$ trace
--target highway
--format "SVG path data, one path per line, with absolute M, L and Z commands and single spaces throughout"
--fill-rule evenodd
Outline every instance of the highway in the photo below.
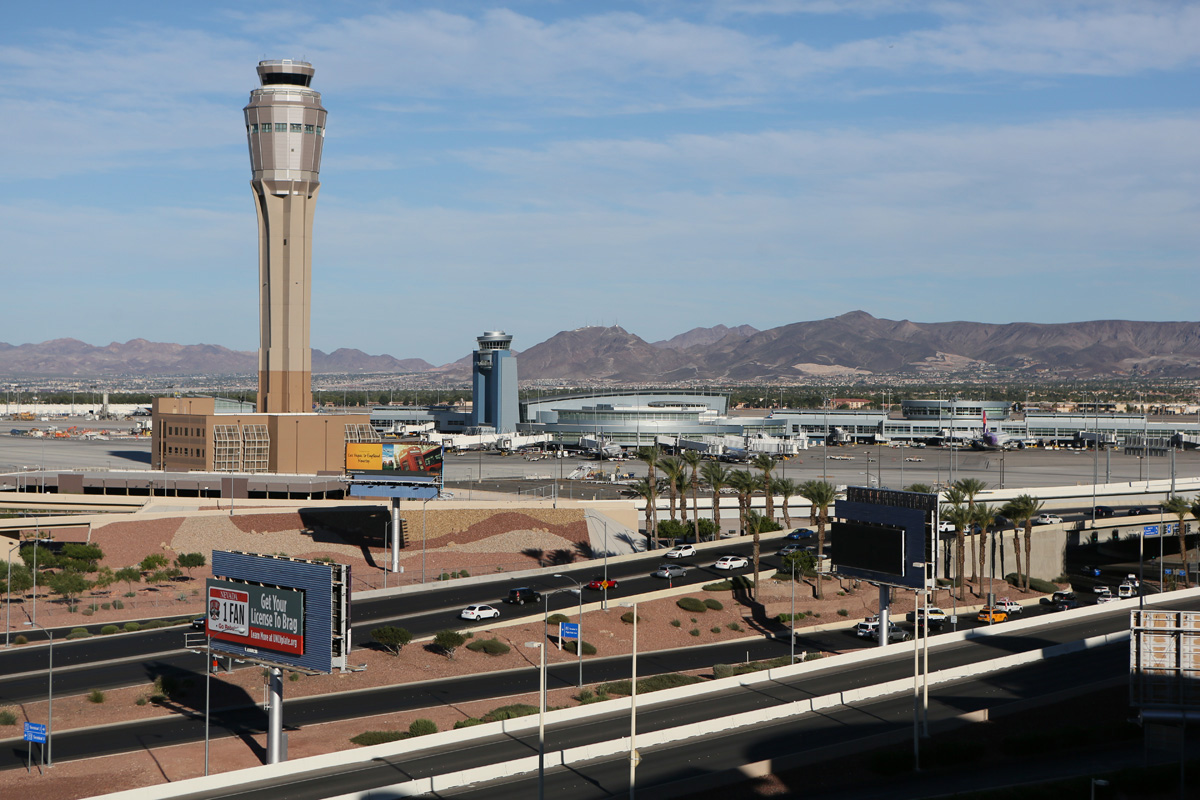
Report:
M 706 774 L 799 751 L 844 755 L 863 740 L 883 734 L 903 735 L 912 729 L 912 698 L 908 693 L 770 725 L 755 726 L 645 752 L 638 773 L 639 788 L 695 777 L 703 787 Z M 235 798 L 251 791 L 289 800 L 311 800 L 536 755 L 536 728 L 521 734 L 510 734 L 383 759 L 229 789 L 189 794 L 193 798 Z M 862 664 L 660 705 L 638 715 L 640 734 L 912 676 L 912 650 L 901 646 L 894 654 Z M 982 677 L 931 689 L 930 724 L 964 713 L 1080 687 L 1083 676 L 1088 684 L 1122 679 L 1128 670 L 1128 645 L 1116 645 L 1080 654 L 1064 656 Z M 990 636 L 937 648 L 930 653 L 930 670 L 983 661 L 1011 653 L 1128 629 L 1128 610 L 1077 620 L 1066 614 L 1044 627 L 1020 636 Z M 555 795 L 598 799 L 627 789 L 628 761 L 620 757 L 549 772 L 547 790 Z M 628 734 L 628 711 L 547 727 L 546 749 L 552 751 L 620 738 Z M 513 781 L 470 787 L 450 794 L 463 797 L 530 797 L 536 794 L 536 773 Z M 1200 608 L 1200 598 L 1171 606 Z

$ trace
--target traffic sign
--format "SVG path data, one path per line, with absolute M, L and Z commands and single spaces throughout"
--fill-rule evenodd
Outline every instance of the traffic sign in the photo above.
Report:
M 24 722 L 24 741 L 46 744 L 46 738 L 47 730 L 46 725 L 28 722 Z
M 560 638 L 577 640 L 579 637 L 579 627 L 578 623 L 560 623 Z
M 1159 527 L 1156 523 L 1155 525 L 1145 525 L 1143 528 L 1143 537 L 1155 537 L 1159 535 Z

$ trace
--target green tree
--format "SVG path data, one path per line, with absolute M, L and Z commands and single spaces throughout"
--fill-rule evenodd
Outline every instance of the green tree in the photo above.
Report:
M 154 553 L 148 555 L 139 563 L 140 571 L 148 573 L 168 566 L 170 562 L 166 556 L 160 553 Z
M 454 656 L 454 652 L 466 642 L 465 636 L 461 633 L 451 629 L 447 629 L 438 632 L 434 638 L 434 644 L 444 652 L 451 660 Z
M 655 488 L 654 496 L 656 500 L 658 495 L 655 467 L 660 455 L 657 445 L 650 447 L 638 447 L 635 457 L 647 465 L 648 472 L 646 480 Z M 655 507 L 647 507 L 648 519 L 647 533 L 653 543 L 657 519 L 657 511 Z
M 670 516 L 673 520 L 676 516 L 676 496 L 680 478 L 683 474 L 684 466 L 681 460 L 673 456 L 664 456 L 657 462 L 657 467 L 665 476 L 669 497 Z
M 835 500 L 837 493 L 833 485 L 823 480 L 810 480 L 801 485 L 800 495 L 809 501 L 816 517 L 818 527 L 817 548 L 817 560 L 819 565 L 823 560 L 825 542 L 826 526 L 828 522 L 828 510 Z M 817 595 L 818 599 L 823 599 L 823 582 L 819 572 L 816 581 Z
M 142 580 L 142 572 L 139 566 L 129 566 L 115 571 L 114 576 L 116 580 L 127 584 L 127 591 L 133 592 L 132 585 Z
M 972 523 L 972 511 L 959 502 L 942 505 L 940 517 L 954 526 L 955 532 L 955 576 L 958 582 L 957 592 L 959 600 L 963 600 L 966 582 L 965 577 L 965 531 Z
M 1161 508 L 1166 512 L 1175 515 L 1177 519 L 1177 539 L 1181 561 L 1184 571 L 1184 588 L 1190 588 L 1190 572 L 1188 568 L 1186 539 L 1184 518 L 1190 512 L 1191 508 L 1187 501 L 1179 496 L 1172 496 L 1161 504 Z
M 710 488 L 712 495 L 712 514 L 718 536 L 721 526 L 720 501 L 720 490 L 729 485 L 730 470 L 714 460 L 704 464 L 701 470 L 702 477 Z
M 774 503 L 772 477 L 772 472 L 777 464 L 776 459 L 767 453 L 759 453 L 752 459 L 751 466 L 762 473 L 761 480 L 765 498 L 765 513 L 767 517 L 773 519 L 774 513 Z
M 933 490 L 930 485 L 923 483 L 915 483 L 906 487 L 905 491 L 926 494 L 932 494 Z
M 5 593 L 11 592 L 21 594 L 33 588 L 33 574 L 31 569 L 23 564 L 18 563 L 12 565 L 10 582 L 7 566 L 0 572 L 0 583 L 4 584 Z
M 978 525 L 980 529 L 974 540 L 978 549 L 977 556 L 978 573 L 977 584 L 979 596 L 983 596 L 982 586 L 984 578 L 985 562 L 989 537 L 989 528 L 995 524 L 996 512 L 994 508 L 985 503 L 979 503 L 973 508 L 973 522 Z
M 394 654 L 399 655 L 403 647 L 412 641 L 413 636 L 411 632 L 405 628 L 393 626 L 385 626 L 371 630 L 371 638 L 386 649 Z
M 206 556 L 202 553 L 196 552 L 194 553 L 185 553 L 178 556 L 174 562 L 175 566 L 186 569 L 190 578 L 193 569 L 206 566 Z
M 746 517 L 749 511 L 751 498 L 757 487 L 757 480 L 748 470 L 734 470 L 730 473 L 729 486 L 735 490 L 738 496 L 739 512 L 739 534 L 744 535 L 746 531 Z
M 790 478 L 782 478 L 774 481 L 774 485 L 772 491 L 783 498 L 782 510 L 785 528 L 791 529 L 791 525 L 789 509 L 789 505 L 791 498 L 799 494 L 799 486 L 796 481 Z
M 760 539 L 762 523 L 769 518 L 755 514 L 747 514 L 747 523 L 753 538 L 752 551 L 753 576 L 752 597 L 756 603 L 759 602 L 760 572 L 760 562 L 761 552 Z
M 695 531 L 695 542 L 700 543 L 697 490 L 699 485 L 698 474 L 703 459 L 699 451 L 688 449 L 681 452 L 681 457 L 685 465 L 690 471 L 689 485 L 692 495 L 693 526 Z
M 36 564 L 36 570 L 40 573 L 48 569 L 56 568 L 59 564 L 59 556 L 46 547 L 39 545 L 25 545 L 20 547 L 19 554 L 23 562 L 32 570 Z
M 975 509 L 975 504 L 976 496 L 987 488 L 987 484 L 982 480 L 974 478 L 965 478 L 955 482 L 954 487 L 960 491 L 966 499 L 968 508 Z
M 69 604 L 78 596 L 89 589 L 92 584 L 84 574 L 71 570 L 65 570 L 50 575 L 46 580 L 52 592 L 61 596 Z
M 103 557 L 103 551 L 97 545 L 78 543 L 66 543 L 63 547 L 58 566 L 64 569 L 68 569 L 80 572 L 95 572 L 98 568 L 98 563 Z
M 648 549 L 654 549 L 654 544 L 657 533 L 655 529 L 655 508 L 658 496 L 658 484 L 648 478 L 637 480 L 631 487 L 635 494 L 645 501 L 646 534 L 648 541 Z

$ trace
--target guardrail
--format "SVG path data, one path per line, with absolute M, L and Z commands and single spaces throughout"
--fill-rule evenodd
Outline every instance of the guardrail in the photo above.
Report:
M 457 745 L 500 734 L 522 733 L 537 727 L 539 719 L 534 715 L 411 739 L 188 780 L 103 795 L 103 800 L 161 800 L 253 782 L 261 782 L 313 771 L 334 769 L 375 760 L 394 760 L 421 751 L 449 745 Z M 906 678 L 872 686 L 637 736 L 640 748 L 694 737 L 712 731 L 749 725 L 912 690 L 912 679 Z M 772 682 L 802 674 L 829 671 L 888 656 L 909 645 L 876 647 L 814 661 L 638 696 L 639 707 L 646 708 L 685 698 L 690 699 L 736 687 Z M 536 771 L 537 756 L 526 758 L 345 795 L 334 800 L 366 800 L 374 792 L 383 792 L 385 796 L 409 796 Z M 1125 640 L 1129 634 L 1123 631 L 939 671 L 930 675 L 931 686 Z M 1002 635 L 1055 622 L 1067 615 L 1076 618 L 1101 615 L 1121 607 L 1136 608 L 1137 598 L 1055 615 L 938 635 L 929 639 L 930 648 L 943 647 L 966 639 Z M 569 764 L 628 751 L 628 737 L 546 754 L 546 765 Z M 627 697 L 546 713 L 547 725 L 630 709 L 631 700 Z M 1200 596 L 1200 587 L 1158 595 L 1155 605 Z

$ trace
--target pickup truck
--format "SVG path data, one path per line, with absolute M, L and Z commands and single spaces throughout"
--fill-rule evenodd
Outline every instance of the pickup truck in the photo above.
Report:
M 1066 591 L 1057 591 L 1048 597 L 1042 597 L 1039 602 L 1043 605 L 1057 606 L 1058 604 L 1073 600 L 1078 601 L 1074 592 Z

